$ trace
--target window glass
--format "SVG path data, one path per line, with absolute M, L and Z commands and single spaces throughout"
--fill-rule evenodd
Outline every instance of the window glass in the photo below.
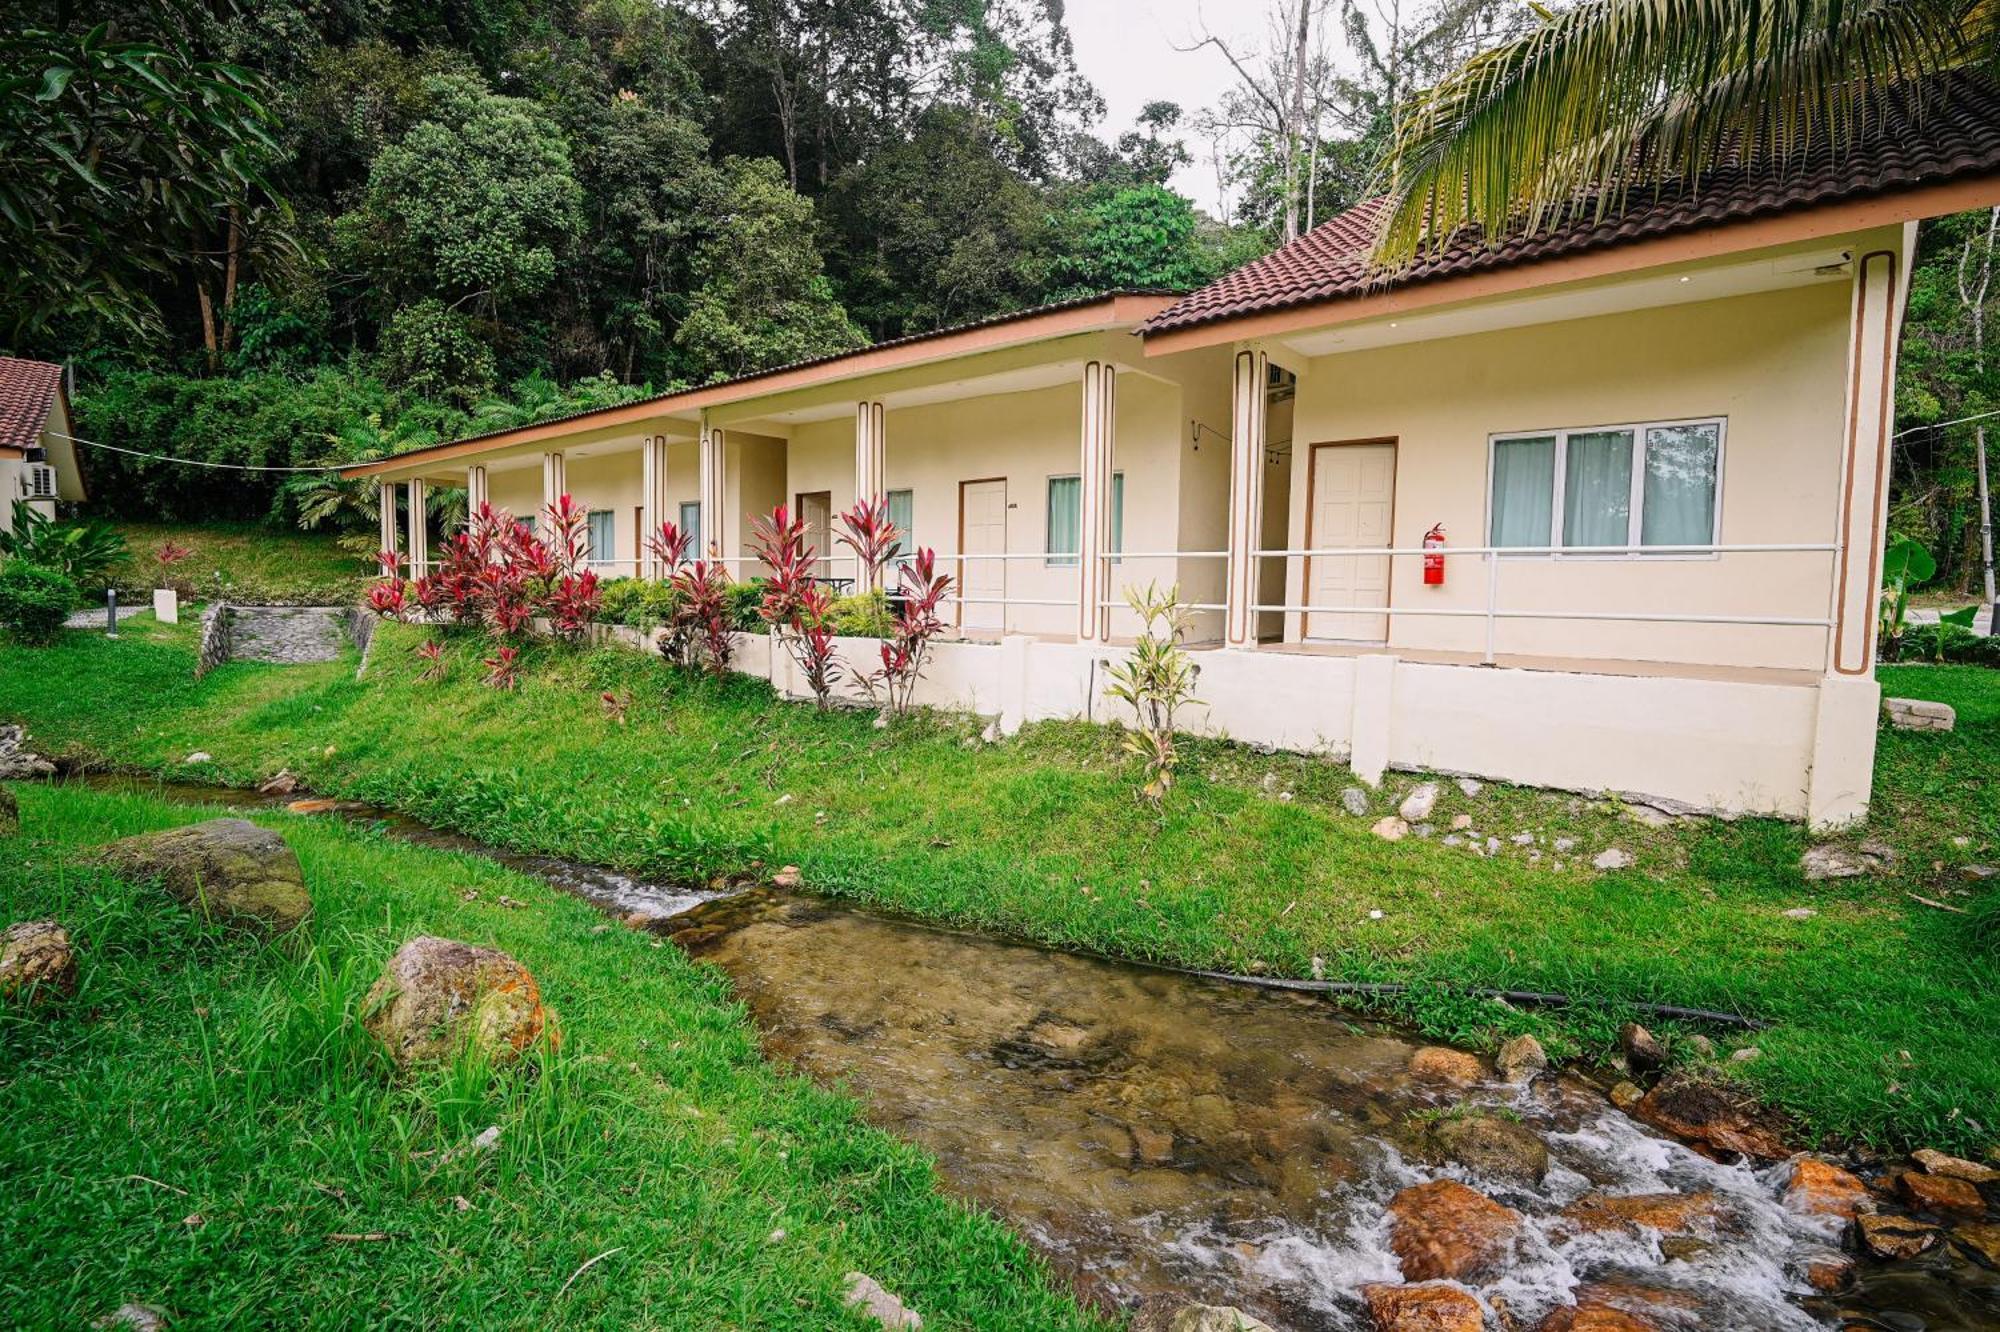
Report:
M 1080 476 L 1051 477 L 1048 483 L 1045 552 L 1049 566 L 1075 566 L 1080 549 Z
M 1568 546 L 1624 546 L 1629 544 L 1633 437 L 1629 430 L 1568 433 L 1565 448 L 1563 545 Z
M 689 551 L 691 559 L 702 559 L 706 557 L 701 531 L 701 507 L 698 501 L 680 503 L 678 525 L 682 533 L 689 537 Z
M 609 510 L 593 510 L 587 514 L 588 532 L 588 546 L 587 557 L 593 561 L 608 561 L 615 558 L 615 513 Z
M 1108 551 L 1114 555 L 1122 552 L 1123 540 L 1124 478 L 1123 472 L 1116 472 L 1112 479 L 1112 503 Z
M 907 559 L 912 556 L 917 548 L 914 532 L 914 517 L 913 492 L 910 488 L 887 491 L 888 518 L 897 530 L 897 552 L 900 559 Z
M 1544 547 L 1551 544 L 1556 438 L 1548 436 L 1496 440 L 1494 444 L 1490 543 L 1494 547 Z
M 1694 424 L 1656 427 L 1647 430 L 1641 540 L 1642 545 L 1706 545 L 1714 538 L 1720 431 L 1715 421 Z

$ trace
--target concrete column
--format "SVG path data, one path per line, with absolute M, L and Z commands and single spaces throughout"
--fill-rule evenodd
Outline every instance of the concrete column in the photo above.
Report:
M 1109 584 L 1107 558 L 1110 540 L 1112 482 L 1115 458 L 1116 367 L 1093 361 L 1083 368 L 1080 460 L 1079 589 L 1078 638 L 1088 643 L 1105 638 L 1109 614 L 1103 607 Z
M 1877 249 L 1857 256 L 1853 268 L 1846 430 L 1837 519 L 1832 631 L 1829 636 L 1827 672 L 1841 676 L 1872 676 L 1876 649 L 1877 617 L 1889 482 L 1897 340 L 1902 310 L 1901 255 L 1889 249 Z
M 652 436 L 642 442 L 642 472 L 640 530 L 638 534 L 639 573 L 642 578 L 655 579 L 665 576 L 666 570 L 663 561 L 649 548 L 648 543 L 666 519 L 667 469 L 667 444 L 664 436 Z
M 541 510 L 537 516 L 536 526 L 545 539 L 552 539 L 555 534 L 547 510 L 563 495 L 567 493 L 565 456 L 560 452 L 545 452 L 543 456 L 541 499 Z
M 414 578 L 425 577 L 429 571 L 426 499 L 427 484 L 419 478 L 407 481 L 407 496 L 410 576 Z
M 1389 763 L 1391 745 L 1394 686 L 1398 658 L 1390 654 L 1367 654 L 1356 658 L 1351 728 L 1350 767 L 1356 778 L 1371 788 L 1379 786 Z
M 885 468 L 885 409 L 883 403 L 864 401 L 857 404 L 855 439 L 855 496 L 857 501 L 874 499 L 883 495 Z
M 380 519 L 379 551 L 386 552 L 400 552 L 397 514 L 398 488 L 394 482 L 383 481 L 379 484 L 378 495 Z
M 701 427 L 699 453 L 699 494 L 701 510 L 702 550 L 695 552 L 697 557 L 715 558 L 730 554 L 724 547 L 725 445 L 725 433 L 721 428 L 712 426 L 704 415 Z
M 1251 608 L 1256 602 L 1258 561 L 1252 557 L 1259 543 L 1269 357 L 1264 352 L 1247 350 L 1237 353 L 1234 366 L 1231 447 L 1231 477 L 1225 596 L 1225 642 L 1229 647 L 1255 647 L 1257 616 Z
M 1880 684 L 1871 676 L 1829 675 L 1820 679 L 1807 793 L 1807 822 L 1813 831 L 1832 831 L 1855 823 L 1866 817 L 1870 801 L 1881 697 Z
M 481 508 L 489 503 L 489 490 L 487 468 L 482 465 L 473 465 L 468 467 L 467 476 L 467 522 L 469 526 L 476 521 Z

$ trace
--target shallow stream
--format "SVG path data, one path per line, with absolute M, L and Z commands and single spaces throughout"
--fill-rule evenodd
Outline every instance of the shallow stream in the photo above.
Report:
M 773 1055 L 824 1081 L 844 1081 L 877 1124 L 933 1152 L 950 1187 L 1010 1221 L 1072 1281 L 1079 1295 L 1110 1308 L 1164 1293 L 1238 1306 L 1289 1332 L 1369 1328 L 1359 1286 L 1400 1280 L 1385 1207 L 1401 1188 L 1440 1177 L 1465 1181 L 1528 1218 L 1513 1261 L 1475 1288 L 1498 1325 L 1533 1329 L 1545 1312 L 1586 1298 L 1633 1310 L 1659 1329 L 1771 1332 L 1837 1327 L 1920 1332 L 1993 1332 L 2000 1327 L 2000 1276 L 1945 1245 L 1915 1264 L 1867 1266 L 1845 1295 L 1814 1296 L 1804 1274 L 1834 1234 L 1778 1201 L 1790 1169 L 1718 1165 L 1622 1114 L 1587 1082 L 1547 1075 L 1522 1088 L 1487 1075 L 1469 1087 L 1421 1081 L 1409 1069 L 1421 1041 L 1389 1025 L 1355 1019 L 1314 996 L 1255 989 L 952 932 L 767 889 L 721 898 L 555 859 L 501 852 L 370 807 L 342 803 L 332 809 L 419 842 L 483 854 L 585 897 L 630 923 L 658 930 L 731 975 Z M 1522 1185 L 1420 1160 L 1424 1126 L 1468 1106 L 1520 1123 L 1547 1144 L 1551 1166 L 1539 1184 Z M 1587 1194 L 1712 1194 L 1712 1218 L 1684 1233 L 1578 1226 L 1573 1205 Z M 283 798 L 125 779 L 95 779 L 171 798 L 248 807 L 284 804 Z

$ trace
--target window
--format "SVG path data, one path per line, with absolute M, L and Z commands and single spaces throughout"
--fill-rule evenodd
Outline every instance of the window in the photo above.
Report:
M 1569 548 L 1708 545 L 1716 541 L 1720 466 L 1724 425 L 1720 419 L 1673 423 L 1651 423 L 1493 437 L 1491 454 L 1489 544 L 1498 547 L 1557 547 Z
M 701 530 L 701 507 L 698 500 L 680 503 L 678 525 L 681 533 L 688 538 L 690 557 L 694 559 L 701 559 L 705 557 Z
M 610 510 L 592 510 L 587 515 L 587 558 L 594 562 L 605 562 L 615 559 L 615 512 Z
M 1050 477 L 1048 485 L 1048 505 L 1045 546 L 1046 564 L 1052 567 L 1077 565 L 1081 547 L 1080 524 L 1081 484 L 1079 475 Z M 1112 476 L 1111 511 L 1108 551 L 1114 556 L 1122 550 L 1124 477 L 1121 471 Z
M 914 514 L 913 491 L 908 488 L 887 491 L 887 515 L 897 532 L 897 553 L 892 565 L 899 567 L 913 558 L 917 547 L 914 531 Z

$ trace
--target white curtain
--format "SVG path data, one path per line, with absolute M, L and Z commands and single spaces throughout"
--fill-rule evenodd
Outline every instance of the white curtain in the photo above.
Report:
M 588 558 L 593 561 L 608 561 L 615 558 L 615 512 L 608 510 L 588 512 Z
M 1498 440 L 1494 443 L 1490 544 L 1496 547 L 1516 546 L 1535 547 L 1550 545 L 1553 500 L 1555 436 L 1536 437 Z
M 1576 432 L 1567 435 L 1564 474 L 1564 546 L 1625 546 L 1629 541 L 1633 437 L 1630 431 Z
M 1047 537 L 1045 547 L 1049 566 L 1065 566 L 1076 564 L 1080 550 L 1080 477 L 1050 477 L 1048 488 Z
M 1711 543 L 1715 533 L 1714 518 L 1719 450 L 1719 429 L 1715 422 L 1695 425 L 1659 427 L 1647 431 L 1641 542 L 1645 545 L 1703 545 Z
M 701 504 L 697 502 L 684 502 L 679 505 L 679 526 L 681 533 L 689 537 L 689 553 L 691 559 L 706 559 L 701 530 Z

